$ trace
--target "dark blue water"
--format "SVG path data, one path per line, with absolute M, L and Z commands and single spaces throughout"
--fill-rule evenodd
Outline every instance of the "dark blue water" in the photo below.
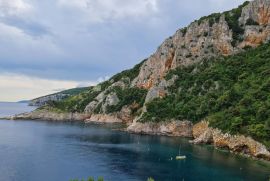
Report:
M 158 136 L 143 136 L 130 134 L 112 130 L 119 126 L 107 125 L 94 125 L 25 121 L 10 121 L 0 120 L 0 180 L 7 181 L 68 181 L 75 178 L 82 178 L 103 176 L 108 181 L 144 181 L 149 177 L 153 177 L 157 181 L 193 181 L 197 180 L 201 181 L 205 180 L 234 181 L 248 180 L 253 181 L 268 181 L 270 173 L 270 165 L 266 163 L 252 160 L 214 149 L 210 146 L 198 146 L 190 145 L 186 139 L 164 137 Z M 179 145 L 181 145 L 181 153 L 187 156 L 186 161 L 177 161 L 174 159 L 179 150 Z

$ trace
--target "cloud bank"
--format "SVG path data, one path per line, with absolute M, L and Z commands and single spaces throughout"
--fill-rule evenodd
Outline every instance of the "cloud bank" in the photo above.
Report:
M 101 77 L 110 76 L 124 69 L 129 68 L 136 64 L 153 53 L 160 43 L 167 37 L 171 35 L 178 29 L 187 25 L 192 21 L 210 13 L 228 10 L 244 2 L 244 0 L 48 0 L 44 1 L 38 0 L 0 0 L 0 72 L 3 74 L 9 73 L 49 80 L 57 80 L 79 82 L 95 82 Z M 4 90 L 0 90 L 1 95 Z

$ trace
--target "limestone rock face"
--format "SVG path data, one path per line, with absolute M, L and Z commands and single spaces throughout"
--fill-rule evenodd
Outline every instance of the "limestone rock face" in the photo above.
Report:
M 251 1 L 249 5 L 243 8 L 242 15 L 240 19 L 239 20 L 241 24 L 245 24 L 249 18 L 260 24 L 258 25 L 269 25 L 270 21 L 270 1 L 266 0 L 254 0 L 256 1 Z
M 166 40 L 157 50 L 142 66 L 138 77 L 133 81 L 133 85 L 149 89 L 154 86 L 158 85 L 160 81 L 164 79 L 164 77 L 169 70 L 174 69 L 180 66 L 186 66 L 200 61 L 204 59 L 221 55 L 228 55 L 232 54 L 234 49 L 231 44 L 232 40 L 232 33 L 226 21 L 224 16 L 221 17 L 218 23 L 215 23 L 211 28 L 207 19 L 199 24 L 198 22 L 194 22 L 184 30 L 179 30 L 171 37 Z
M 94 111 L 98 105 L 100 103 L 97 101 L 93 101 L 91 102 L 86 106 L 85 111 L 86 113 L 90 113 L 94 112 Z
M 124 106 L 120 112 L 108 114 L 93 114 L 87 119 L 84 121 L 87 123 L 93 122 L 98 123 L 131 123 L 134 118 L 135 117 L 131 116 L 131 111 L 129 107 L 128 106 Z
M 89 114 L 93 114 L 98 107 L 101 107 L 100 113 L 104 115 L 107 111 L 107 107 L 110 106 L 117 105 L 119 102 L 120 101 L 116 93 L 112 90 L 116 87 L 120 87 L 118 88 L 124 89 L 128 87 L 130 81 L 129 78 L 125 78 L 124 80 L 121 80 L 114 83 L 106 89 L 100 93 L 97 97 L 86 106 L 84 112 L 88 113 Z
M 265 42 L 269 41 L 270 37 L 270 0 L 254 0 L 243 7 L 241 15 L 238 21 L 239 27 L 243 29 L 243 34 L 241 34 L 239 40 L 234 40 L 233 31 L 228 24 L 224 13 L 218 19 L 213 22 L 210 22 L 209 17 L 200 21 L 196 21 L 192 23 L 187 27 L 179 30 L 171 37 L 167 39 L 158 47 L 157 51 L 144 62 L 140 69 L 139 75 L 132 82 L 132 86 L 135 86 L 145 88 L 149 90 L 149 92 L 146 98 L 146 103 L 157 97 L 161 97 L 168 92 L 166 92 L 166 87 L 160 85 L 167 73 L 171 70 L 176 68 L 193 64 L 205 60 L 223 55 L 226 56 L 238 53 L 245 50 L 246 47 L 256 47 Z M 249 23 L 253 21 L 253 25 Z
M 226 148 L 234 152 L 241 153 L 248 155 L 250 155 L 257 158 L 262 158 L 268 160 L 270 160 L 270 153 L 265 146 L 249 137 L 247 137 L 240 135 L 231 135 L 227 133 L 222 133 L 220 130 L 209 127 L 207 122 L 206 121 L 202 121 L 202 122 L 195 124 L 193 128 L 193 136 L 195 139 L 191 142 L 195 144 L 206 143 L 212 143 L 217 147 Z
M 120 100 L 119 99 L 115 92 L 111 93 L 106 97 L 105 102 L 102 106 L 103 113 L 104 112 L 108 112 L 106 111 L 108 106 L 113 106 L 118 104 Z
M 130 125 L 127 129 L 128 132 L 140 134 L 147 134 L 160 135 L 173 136 L 188 137 L 192 137 L 192 123 L 188 121 L 169 121 L 171 122 L 153 123 L 143 123 L 135 122 Z
M 92 123 L 90 122 L 99 123 L 122 123 L 122 120 L 117 117 L 116 115 L 110 114 L 92 114 L 94 115 L 90 115 L 92 116 L 84 121 L 87 123 Z

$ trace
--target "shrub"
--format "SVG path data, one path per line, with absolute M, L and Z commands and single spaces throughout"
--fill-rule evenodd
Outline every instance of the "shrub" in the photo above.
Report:
M 147 92 L 147 90 L 139 88 L 133 87 L 135 88 L 129 88 L 123 89 L 119 87 L 115 87 L 113 91 L 111 92 L 115 92 L 120 100 L 118 104 L 116 105 L 107 107 L 107 111 L 108 113 L 117 112 L 121 110 L 123 106 L 130 105 L 138 105 L 132 107 L 132 112 L 135 113 L 136 113 L 137 110 L 143 106 L 144 102 Z
M 250 18 L 246 21 L 246 25 L 259 25 L 259 23 Z
M 146 105 L 147 112 L 143 114 L 141 121 L 144 122 L 151 121 L 158 122 L 172 119 L 187 120 L 197 122 L 203 119 L 208 119 L 211 126 L 216 127 L 224 131 L 234 133 L 239 133 L 252 136 L 256 139 L 263 142 L 267 142 L 270 138 L 270 80 L 269 76 L 265 76 L 269 70 L 270 64 L 270 44 L 266 44 L 259 47 L 240 54 L 218 59 L 214 61 L 207 61 L 186 67 L 181 67 L 168 73 L 165 80 L 170 80 L 174 74 L 179 77 L 169 89 L 169 95 L 165 98 L 153 100 Z

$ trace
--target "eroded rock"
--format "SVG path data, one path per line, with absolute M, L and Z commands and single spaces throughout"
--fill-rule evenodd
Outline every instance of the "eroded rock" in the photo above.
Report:
M 190 142 L 195 144 L 208 143 L 212 143 L 214 146 L 222 148 L 226 148 L 234 152 L 241 153 L 248 155 L 250 155 L 257 158 L 262 158 L 268 160 L 270 160 L 270 153 L 264 145 L 256 141 L 250 137 L 246 137 L 242 135 L 231 135 L 227 133 L 222 133 L 219 129 L 215 129 L 208 126 L 208 122 L 204 121 L 203 120 L 202 122 L 195 124 L 193 128 L 193 134 L 194 140 Z
M 168 121 L 170 122 L 155 123 L 151 122 L 149 123 L 145 123 L 135 122 L 130 125 L 127 129 L 128 132 L 140 134 L 147 134 L 160 135 L 173 136 L 188 137 L 192 137 L 192 123 L 188 121 Z

